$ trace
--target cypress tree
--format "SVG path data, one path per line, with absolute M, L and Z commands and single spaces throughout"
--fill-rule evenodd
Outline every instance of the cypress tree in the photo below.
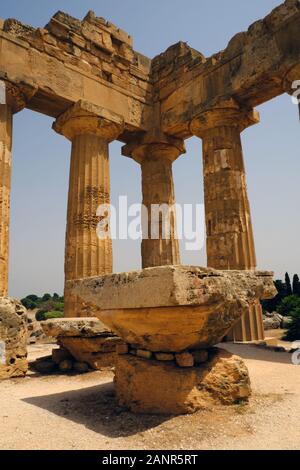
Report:
M 289 296 L 293 294 L 292 289 L 290 278 L 288 273 L 286 273 L 285 276 L 285 282 L 286 286 L 287 296 Z
M 300 296 L 300 282 L 299 277 L 296 273 L 293 278 L 293 295 L 295 295 Z

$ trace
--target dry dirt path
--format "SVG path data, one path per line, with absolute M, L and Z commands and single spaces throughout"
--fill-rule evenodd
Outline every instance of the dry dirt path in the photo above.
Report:
M 291 354 L 271 352 L 251 346 L 239 345 L 226 345 L 226 348 L 243 357 L 249 369 L 254 393 L 249 405 L 217 409 L 212 412 L 199 412 L 191 416 L 171 417 L 136 416 L 117 407 L 115 403 L 112 382 L 113 376 L 112 372 L 93 372 L 80 376 L 35 376 L 34 374 L 23 379 L 15 379 L 0 383 L 0 449 L 123 449 L 300 449 L 300 367 L 291 364 Z M 31 358 L 44 355 L 51 346 L 44 345 L 31 347 Z

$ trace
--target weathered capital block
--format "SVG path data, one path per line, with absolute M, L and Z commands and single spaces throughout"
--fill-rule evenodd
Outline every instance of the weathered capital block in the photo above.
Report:
M 124 126 L 124 120 L 121 116 L 102 107 L 84 100 L 80 100 L 58 117 L 53 126 L 54 130 L 63 135 L 70 140 L 73 141 L 76 136 L 85 135 L 97 136 L 107 142 L 111 142 L 117 138 L 123 130 Z
M 211 269 L 189 266 L 163 266 L 138 271 L 69 282 L 69 288 L 85 301 L 97 307 L 97 316 L 112 330 L 127 342 L 138 348 L 145 349 L 155 352 L 178 352 L 193 348 L 206 348 L 218 343 L 222 340 L 232 326 L 236 323 L 256 300 L 273 297 L 276 293 L 272 278 L 272 273 L 249 271 L 219 271 Z
M 0 380 L 15 377 L 20 377 L 25 375 L 28 369 L 27 354 L 27 334 L 26 311 L 25 307 L 15 300 L 4 297 L 0 297 Z

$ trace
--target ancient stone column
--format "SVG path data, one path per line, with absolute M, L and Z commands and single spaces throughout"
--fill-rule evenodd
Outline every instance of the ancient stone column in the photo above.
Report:
M 7 296 L 8 290 L 8 268 L 9 246 L 9 231 L 10 209 L 10 195 L 11 173 L 11 159 L 12 137 L 12 111 L 10 107 L 4 104 L 0 104 L 0 297 L 4 297 Z
M 172 166 L 173 162 L 178 158 L 180 154 L 185 153 L 184 145 L 182 141 L 164 137 L 156 141 L 145 142 L 138 144 L 130 144 L 122 148 L 123 155 L 131 157 L 141 165 L 142 181 L 142 193 L 144 210 L 142 214 L 142 226 L 143 236 L 141 248 L 142 260 L 142 268 L 146 268 L 167 265 L 175 265 L 180 264 L 180 257 L 176 226 L 175 199 Z
M 109 143 L 117 138 L 123 129 L 123 120 L 120 116 L 81 100 L 73 106 L 57 119 L 54 125 L 54 129 L 72 141 L 69 184 L 66 237 L 65 258 L 65 317 L 87 316 L 88 307 L 71 294 L 67 286 L 67 281 L 112 273 L 112 242 L 110 236 L 109 223 L 104 227 L 107 236 L 99 238 L 97 230 L 99 222 L 109 215 L 108 210 L 97 216 L 97 210 L 100 205 L 110 203 L 109 155 L 108 150 Z
M 27 98 L 33 94 L 33 92 L 29 93 L 23 86 L 23 90 L 20 88 L 8 82 L 0 81 L 0 297 L 7 297 L 8 289 L 8 275 L 9 253 L 9 234 L 10 212 L 10 198 L 11 176 L 11 170 L 12 158 L 11 154 L 12 148 L 12 130 L 13 114 L 18 112 L 24 108 L 26 103 Z
M 259 122 L 259 116 L 257 112 L 252 110 L 243 110 L 231 100 L 212 110 L 205 112 L 198 118 L 192 121 L 191 126 L 192 133 L 202 138 L 203 142 L 204 187 L 207 239 L 207 262 L 209 267 L 224 270 L 254 270 L 256 266 L 256 259 L 250 208 L 247 192 L 246 177 L 240 133 L 247 127 Z M 259 302 L 256 302 L 233 329 L 231 337 L 236 341 L 250 341 L 264 339 L 264 334 L 262 318 L 262 310 Z

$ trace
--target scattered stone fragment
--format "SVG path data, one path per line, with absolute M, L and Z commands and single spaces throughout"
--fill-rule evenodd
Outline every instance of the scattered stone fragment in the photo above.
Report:
M 193 367 L 194 365 L 194 359 L 192 354 L 185 352 L 186 353 L 176 354 L 175 356 L 177 365 L 180 367 L 184 368 L 189 367 Z
M 194 359 L 195 364 L 200 364 L 205 363 L 208 359 L 208 351 L 203 349 L 204 350 L 199 350 L 191 352 Z
M 89 318 L 81 317 L 79 318 L 61 318 L 42 322 L 43 329 L 51 336 L 57 338 L 57 343 L 61 346 L 60 350 L 55 350 L 54 355 L 54 362 L 59 363 L 65 359 L 75 360 L 77 362 L 82 362 L 87 363 L 90 368 L 97 370 L 104 368 L 115 366 L 116 352 L 117 345 L 124 345 L 124 342 L 107 328 L 96 318 Z M 65 354 L 63 351 L 67 351 Z
M 88 364 L 81 362 L 75 362 L 73 367 L 76 372 L 83 373 L 87 373 L 89 371 L 89 367 Z
M 156 360 L 161 361 L 173 361 L 175 358 L 174 354 L 168 353 L 156 353 L 155 356 Z
M 273 318 L 268 317 L 266 318 L 264 318 L 263 322 L 264 330 L 266 331 L 275 329 L 279 329 L 281 325 L 281 323 L 277 318 L 271 317 Z
M 59 365 L 59 367 L 60 371 L 64 372 L 68 372 L 72 370 L 73 368 L 73 362 L 70 360 L 63 360 Z
M 50 358 L 46 358 L 44 359 L 38 360 L 33 364 L 33 368 L 38 372 L 42 374 L 51 374 L 56 369 L 56 365 Z
M 281 324 L 281 328 L 284 329 L 288 329 L 293 320 L 291 317 L 284 317 Z
M 72 356 L 70 353 L 70 352 L 63 348 L 56 348 L 52 350 L 52 360 L 55 364 L 59 365 L 62 361 L 67 360 L 72 360 Z
M 152 352 L 150 351 L 139 349 L 137 349 L 136 354 L 139 357 L 147 359 L 151 359 L 152 355 Z
M 128 354 L 129 348 L 127 344 L 125 343 L 121 343 L 116 346 L 116 353 L 119 354 Z
M 97 370 L 108 367 L 114 367 L 116 356 L 116 346 L 123 342 L 117 336 L 111 337 L 96 336 L 94 337 L 58 337 L 58 343 L 71 353 L 71 356 L 78 362 L 85 362 L 93 369 Z

